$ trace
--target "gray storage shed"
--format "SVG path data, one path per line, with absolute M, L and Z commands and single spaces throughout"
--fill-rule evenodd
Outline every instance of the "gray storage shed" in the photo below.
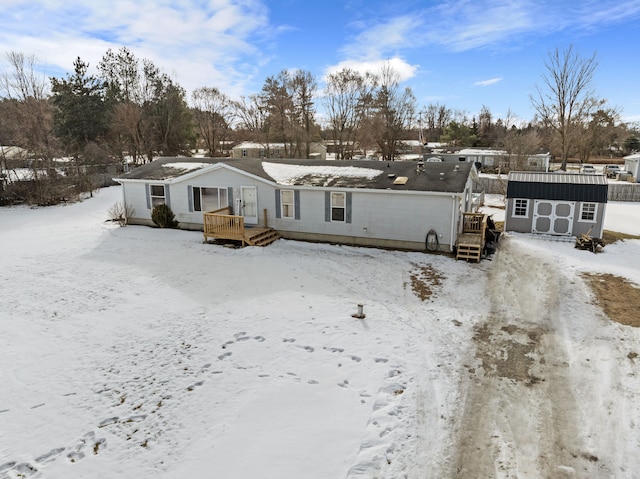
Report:
M 505 219 L 505 231 L 510 231 L 568 236 L 577 236 L 583 233 L 589 233 L 592 237 L 601 238 L 603 230 L 608 191 L 608 184 L 604 175 L 576 174 L 561 172 L 511 172 L 508 177 Z

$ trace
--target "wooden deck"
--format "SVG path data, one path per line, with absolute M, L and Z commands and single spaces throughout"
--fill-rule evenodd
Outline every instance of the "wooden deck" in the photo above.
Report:
M 458 237 L 456 244 L 456 259 L 462 259 L 480 261 L 485 244 L 485 235 L 487 224 L 487 215 L 479 213 L 463 213 L 463 231 Z
M 267 227 L 246 227 L 244 223 L 244 217 L 229 214 L 231 209 L 227 207 L 216 211 L 204 213 L 203 229 L 204 241 L 215 240 L 220 239 L 238 241 L 242 243 L 242 246 L 248 245 L 255 246 L 266 246 L 272 243 L 281 237 L 279 233 L 271 228 Z

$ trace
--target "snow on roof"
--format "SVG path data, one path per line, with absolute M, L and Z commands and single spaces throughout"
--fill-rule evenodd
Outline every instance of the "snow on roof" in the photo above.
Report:
M 457 154 L 474 155 L 494 156 L 495 155 L 501 156 L 506 155 L 506 152 L 502 150 L 492 150 L 480 149 L 466 148 L 458 151 Z
M 382 174 L 382 171 L 369 168 L 355 167 L 348 167 L 317 165 L 297 165 L 263 162 L 262 166 L 265 172 L 279 184 L 288 185 L 293 185 L 295 180 L 309 176 L 326 178 L 326 183 L 337 177 L 343 178 L 347 177 L 352 178 L 359 178 L 372 179 Z
M 210 163 L 196 162 L 181 162 L 179 163 L 167 163 L 161 166 L 165 168 L 172 168 L 179 169 L 183 171 L 190 171 L 200 169 L 207 166 L 210 166 Z

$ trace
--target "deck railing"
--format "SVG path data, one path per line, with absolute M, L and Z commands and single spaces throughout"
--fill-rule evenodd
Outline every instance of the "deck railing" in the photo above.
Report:
M 484 235 L 484 232 L 486 227 L 487 215 L 479 213 L 463 213 L 463 233 L 469 233 L 480 234 Z
M 204 219 L 204 232 L 205 242 L 209 237 L 214 238 L 227 239 L 244 241 L 244 216 L 239 216 L 231 215 L 229 206 L 210 212 L 203 213 Z

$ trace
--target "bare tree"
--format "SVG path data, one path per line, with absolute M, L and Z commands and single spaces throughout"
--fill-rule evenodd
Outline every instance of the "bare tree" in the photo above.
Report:
M 48 80 L 44 74 L 37 73 L 38 62 L 35 56 L 26 56 L 22 53 L 13 51 L 6 54 L 9 66 L 7 70 L 0 75 L 0 95 L 9 101 L 11 107 L 8 111 L 15 126 L 15 144 L 31 152 L 35 157 L 44 160 L 46 168 L 50 168 L 54 153 L 54 145 L 52 131 L 52 109 L 48 102 L 49 93 Z
M 582 57 L 574 51 L 573 46 L 569 46 L 566 50 L 562 51 L 556 48 L 554 52 L 550 53 L 545 65 L 546 72 L 542 76 L 543 87 L 536 87 L 536 94 L 530 97 L 532 104 L 544 125 L 551 126 L 558 138 L 562 161 L 561 169 L 566 171 L 566 165 L 573 142 L 576 122 L 581 120 L 589 110 L 594 100 L 594 95 L 591 89 L 594 72 L 597 66 L 595 54 L 588 58 Z
M 196 127 L 208 151 L 208 156 L 214 156 L 222 151 L 221 144 L 226 138 L 232 121 L 233 109 L 231 100 L 216 88 L 212 87 L 201 87 L 192 92 L 192 101 L 194 109 L 194 118 Z
M 238 122 L 236 126 L 237 129 L 243 130 L 249 134 L 251 140 L 261 144 L 266 148 L 270 140 L 267 127 L 268 121 L 268 114 L 266 105 L 264 104 L 261 96 L 257 95 L 251 95 L 248 97 L 241 97 L 240 100 L 231 102 Z
M 361 126 L 365 109 L 364 104 L 371 95 L 374 85 L 370 79 L 371 75 L 364 76 L 352 69 L 346 68 L 338 72 L 328 75 L 324 95 L 324 104 L 328 113 L 332 137 L 336 150 L 336 160 L 352 158 L 358 132 Z
M 380 70 L 378 87 L 374 94 L 372 114 L 367 118 L 367 129 L 372 133 L 383 160 L 396 160 L 398 143 L 403 132 L 410 129 L 415 122 L 416 110 L 416 100 L 411 89 L 407 87 L 403 91 L 400 87 L 399 74 L 388 63 Z
M 283 69 L 277 76 L 272 76 L 267 78 L 260 93 L 261 103 L 265 106 L 268 113 L 268 120 L 266 124 L 268 130 L 268 136 L 284 144 L 284 156 L 291 158 L 303 155 L 308 157 L 309 147 L 312 137 L 312 130 L 315 125 L 314 118 L 315 113 L 313 99 L 317 86 L 314 78 L 310 73 L 302 71 L 291 72 Z

